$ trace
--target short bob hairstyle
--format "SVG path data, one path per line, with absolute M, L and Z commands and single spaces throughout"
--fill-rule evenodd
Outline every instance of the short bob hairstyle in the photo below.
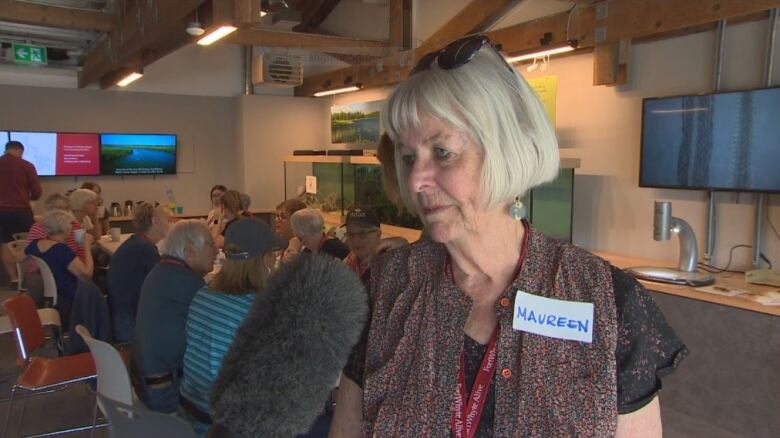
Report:
M 408 78 L 393 91 L 381 113 L 383 123 L 392 141 L 397 144 L 403 132 L 420 128 L 422 113 L 440 119 L 471 138 L 483 151 L 481 197 L 486 208 L 494 208 L 522 196 L 531 188 L 553 180 L 558 175 L 559 155 L 555 133 L 540 102 L 533 91 L 514 68 L 510 68 L 498 52 L 488 45 L 484 45 L 470 62 L 450 70 L 441 70 L 435 61 L 428 70 L 421 71 Z M 408 207 L 413 208 L 406 178 L 408 171 L 396 146 L 395 156 L 396 170 L 400 193 Z
M 290 222 L 293 232 L 297 235 L 308 237 L 320 236 L 323 232 L 324 221 L 322 216 L 317 210 L 309 208 L 295 211 L 290 218 Z
M 98 195 L 91 190 L 87 189 L 76 189 L 71 193 L 69 197 L 71 205 L 72 210 L 77 212 L 83 210 L 85 204 L 92 202 L 97 204 L 98 200 Z
M 57 209 L 53 209 L 46 212 L 42 218 L 41 223 L 45 231 L 47 236 L 62 234 L 69 234 L 72 229 L 72 223 L 75 219 L 73 215 L 67 211 Z
M 179 221 L 173 225 L 163 241 L 163 244 L 160 252 L 163 255 L 174 257 L 182 260 L 186 259 L 187 250 L 190 249 L 196 252 L 200 252 L 213 244 L 213 240 L 209 230 L 203 221 L 194 219 Z
M 47 197 L 44 203 L 44 209 L 47 211 L 58 209 L 56 210 L 69 210 L 71 202 L 69 198 L 60 193 L 56 193 Z

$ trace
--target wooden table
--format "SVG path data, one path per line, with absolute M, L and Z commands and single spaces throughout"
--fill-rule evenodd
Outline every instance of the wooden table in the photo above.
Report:
M 639 280 L 643 285 L 650 290 L 658 292 L 721 305 L 773 315 L 780 316 L 780 306 L 767 306 L 739 295 L 731 297 L 699 291 L 690 286 L 672 284 Z M 740 289 L 752 293 L 760 293 L 779 289 L 775 287 L 748 283 L 744 281 L 744 274 L 736 273 L 720 273 L 712 274 L 715 278 L 715 284 L 732 289 Z M 643 266 L 676 267 L 675 262 L 644 259 L 600 252 L 593 252 L 619 268 L 623 269 L 631 267 Z

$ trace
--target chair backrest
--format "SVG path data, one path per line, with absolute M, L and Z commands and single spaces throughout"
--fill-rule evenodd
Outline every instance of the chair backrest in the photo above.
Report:
M 26 240 L 13 240 L 13 241 L 6 243 L 11 254 L 12 254 L 15 264 L 18 282 L 17 283 L 17 291 L 21 291 L 23 286 L 22 283 L 24 278 L 24 274 L 22 268 L 22 264 L 28 256 L 23 252 L 27 245 Z
M 93 338 L 87 328 L 80 324 L 75 327 L 75 331 L 80 335 L 88 346 L 94 360 L 97 372 L 97 389 L 98 393 L 106 397 L 124 404 L 132 405 L 132 388 L 128 372 L 120 354 L 114 347 L 107 343 Z M 105 409 L 103 409 L 105 415 Z
M 44 298 L 52 298 L 52 306 L 56 306 L 57 302 L 57 288 L 55 279 L 51 270 L 47 263 L 39 257 L 30 255 L 30 257 L 36 262 L 42 277 L 44 293 Z
M 141 407 L 121 403 L 98 394 L 98 399 L 105 408 L 112 432 L 112 438 L 134 438 L 138 437 L 153 438 L 166 438 L 170 437 L 183 438 L 193 438 L 197 436 L 188 422 L 176 416 L 154 412 Z
M 31 297 L 25 294 L 19 294 L 5 300 L 2 304 L 5 312 L 8 316 L 15 335 L 18 362 L 23 365 L 28 359 L 31 352 L 41 346 L 45 339 L 45 333 L 34 302 Z

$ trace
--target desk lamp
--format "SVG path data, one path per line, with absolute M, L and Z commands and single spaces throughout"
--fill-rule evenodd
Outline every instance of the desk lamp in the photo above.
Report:
M 666 201 L 662 202 L 656 201 L 654 209 L 654 240 L 659 241 L 669 240 L 672 233 L 678 234 L 680 242 L 680 255 L 677 269 L 670 268 L 642 266 L 626 269 L 629 273 L 640 279 L 665 283 L 682 284 L 693 286 L 701 286 L 714 283 L 714 278 L 709 274 L 697 272 L 696 267 L 698 256 L 697 244 L 694 231 L 687 222 L 682 219 L 672 216 L 671 202 Z

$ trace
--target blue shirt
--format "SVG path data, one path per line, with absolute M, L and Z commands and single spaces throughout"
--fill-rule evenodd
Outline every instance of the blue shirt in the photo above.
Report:
M 78 283 L 78 278 L 72 273 L 68 269 L 69 264 L 76 258 L 76 254 L 66 245 L 62 243 L 56 243 L 44 252 L 40 251 L 38 245 L 40 239 L 31 242 L 25 249 L 25 254 L 38 257 L 44 260 L 52 272 L 56 283 L 58 296 L 72 300 L 74 299 Z
M 193 297 L 205 284 L 203 278 L 188 267 L 183 261 L 170 257 L 163 257 L 147 276 L 142 286 L 134 331 L 133 365 L 141 375 L 147 375 L 175 371 L 181 368 L 186 343 L 185 328 L 188 310 Z
M 114 333 L 115 341 L 124 342 L 132 340 L 134 325 L 137 312 L 141 288 L 146 277 L 160 259 L 159 251 L 153 242 L 138 234 L 134 234 L 121 244 L 112 257 L 108 271 L 109 297 L 109 303 L 115 323 Z
M 244 320 L 256 296 L 254 292 L 238 295 L 229 295 L 204 287 L 196 295 L 191 304 L 186 325 L 187 342 L 184 357 L 183 377 L 180 388 L 181 394 L 204 412 L 209 412 L 209 394 L 211 386 L 218 374 L 224 357 L 232 343 L 238 328 Z M 207 426 L 193 421 L 193 425 L 200 436 L 205 433 Z

